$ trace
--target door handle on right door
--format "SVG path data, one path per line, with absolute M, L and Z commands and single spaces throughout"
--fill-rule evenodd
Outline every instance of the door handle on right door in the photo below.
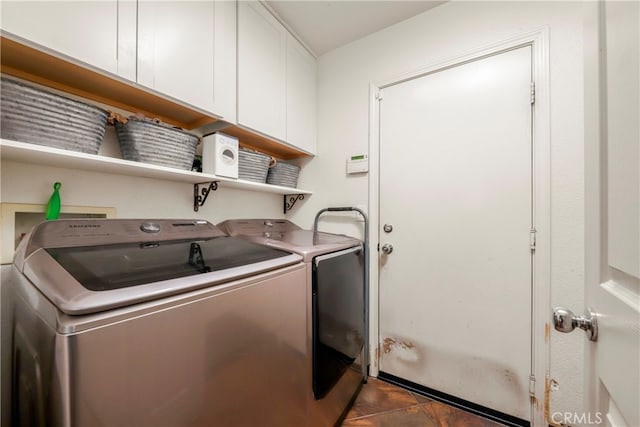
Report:
M 383 253 L 388 254 L 392 253 L 393 249 L 393 247 L 392 245 L 387 243 L 382 246 L 381 249 Z
M 554 307 L 553 320 L 554 326 L 556 330 L 565 333 L 571 332 L 577 327 L 585 331 L 589 340 L 592 341 L 597 341 L 598 334 L 597 319 L 597 313 L 590 307 L 585 309 L 584 316 L 575 316 L 573 312 L 563 307 Z

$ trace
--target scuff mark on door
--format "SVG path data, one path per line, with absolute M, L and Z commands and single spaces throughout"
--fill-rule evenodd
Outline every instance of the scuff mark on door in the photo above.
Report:
M 547 375 L 545 378 L 545 382 L 544 405 L 544 417 L 549 426 L 554 427 L 563 427 L 563 424 L 559 424 L 553 420 L 553 419 L 550 415 L 550 393 L 553 387 L 557 387 L 557 381 L 553 380 Z
M 550 334 L 550 327 L 549 323 L 545 323 L 545 343 L 547 343 L 549 342 Z
M 383 340 L 383 350 L 384 354 L 392 354 L 392 357 L 397 360 L 403 362 L 417 362 L 421 358 L 417 347 L 411 340 L 398 340 L 388 337 Z
M 393 338 L 385 338 L 383 342 L 383 350 L 386 355 L 392 351 L 392 346 L 397 343 L 396 342 Z

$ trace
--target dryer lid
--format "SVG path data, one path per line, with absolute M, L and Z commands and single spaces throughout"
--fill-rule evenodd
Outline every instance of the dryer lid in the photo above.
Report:
M 252 236 L 261 236 L 265 233 L 283 233 L 295 230 L 301 230 L 303 229 L 289 220 L 281 219 L 270 219 L 237 219 L 227 220 L 217 225 L 224 232 L 231 236 L 245 235 Z

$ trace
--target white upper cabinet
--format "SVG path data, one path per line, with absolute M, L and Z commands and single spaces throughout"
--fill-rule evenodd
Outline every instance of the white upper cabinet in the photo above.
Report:
M 285 143 L 310 154 L 316 154 L 316 60 L 261 3 L 254 1 L 240 1 L 238 5 L 238 124 Z
M 0 4 L 1 28 L 5 31 L 34 43 L 98 68 L 131 80 L 135 80 L 136 29 L 135 24 L 135 16 L 136 4 L 135 0 L 69 1 L 12 1 L 2 0 Z
M 156 1 L 138 0 L 56 1 L 1 1 L 1 25 L 3 30 L 42 47 L 147 87 L 159 93 L 231 122 L 236 122 L 236 4 L 232 1 Z
M 286 118 L 287 142 L 311 154 L 316 154 L 316 60 L 290 33 L 287 38 L 287 61 Z
M 287 31 L 260 3 L 240 1 L 238 5 L 238 124 L 283 141 L 286 137 L 286 49 Z
M 316 60 L 259 1 L 203 0 L 102 0 L 80 1 L 56 0 L 29 1 L 25 0 L 0 0 L 0 26 L 6 36 L 23 44 L 91 69 L 115 76 L 137 90 L 149 92 L 205 117 L 183 123 L 188 127 L 201 127 L 213 116 L 239 126 L 238 131 L 263 140 L 267 147 L 275 140 L 282 147 L 299 155 L 316 153 Z M 117 99 L 134 110 L 138 101 Z M 45 74 L 47 65 L 45 61 L 38 71 Z M 153 114 L 155 110 L 142 106 L 142 110 Z
M 236 18 L 236 4 L 230 1 L 156 1 L 138 0 L 138 83 L 161 93 L 199 108 L 230 121 L 235 122 L 235 96 L 236 76 L 235 72 Z

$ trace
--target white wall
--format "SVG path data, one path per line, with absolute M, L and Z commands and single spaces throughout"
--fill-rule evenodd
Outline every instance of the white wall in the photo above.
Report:
M 299 186 L 315 190 L 314 195 L 293 211 L 290 217 L 299 224 L 310 225 L 316 212 L 322 208 L 340 203 L 368 205 L 368 176 L 346 176 L 345 158 L 352 153 L 368 153 L 369 107 L 369 84 L 391 78 L 543 26 L 549 26 L 550 42 L 551 178 L 552 265 L 551 270 L 552 306 L 564 305 L 581 313 L 583 305 L 584 238 L 583 139 L 583 38 L 582 5 L 577 2 L 459 2 L 453 1 L 324 55 L 318 60 L 318 150 L 316 158 L 302 170 Z M 564 335 L 551 331 L 551 377 L 559 383 L 559 389 L 551 394 L 550 411 L 582 411 L 583 399 L 582 368 L 584 337 L 577 333 Z M 326 214 L 319 229 L 358 235 L 362 227 L 352 220 Z

